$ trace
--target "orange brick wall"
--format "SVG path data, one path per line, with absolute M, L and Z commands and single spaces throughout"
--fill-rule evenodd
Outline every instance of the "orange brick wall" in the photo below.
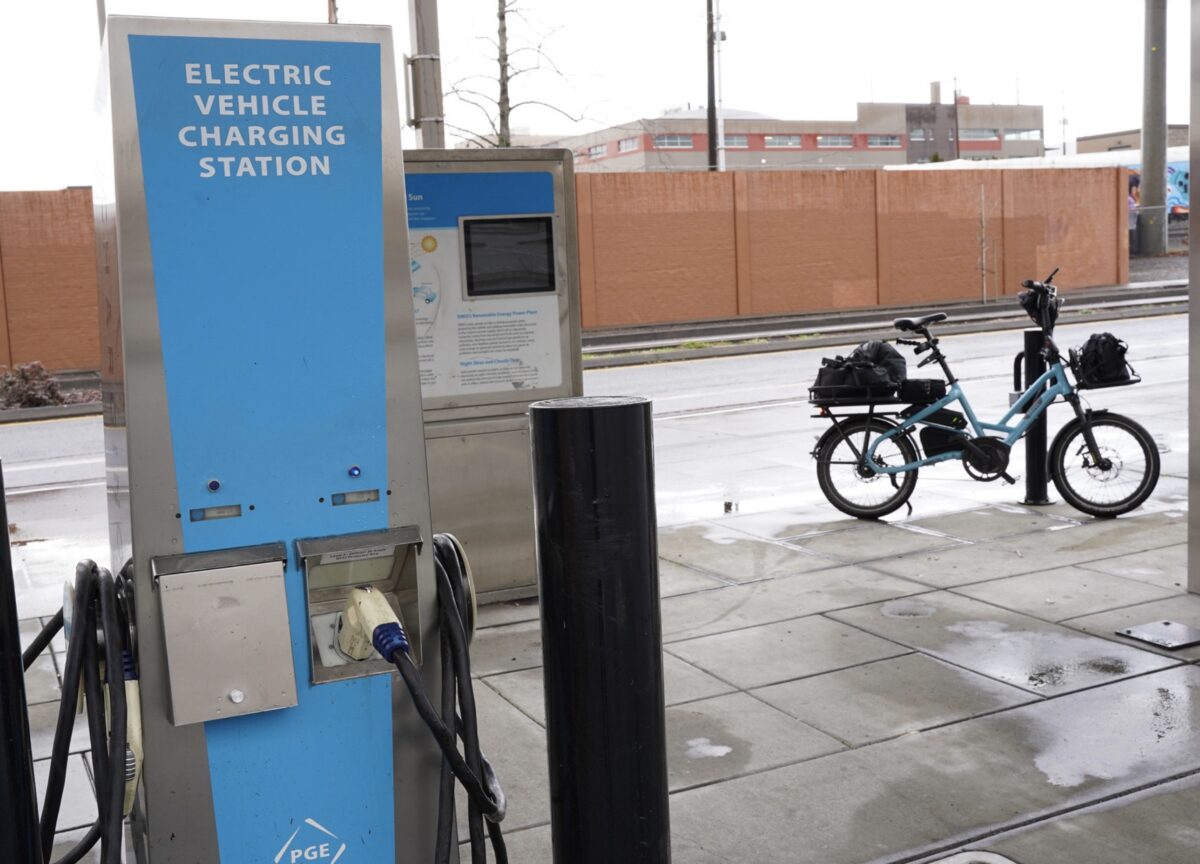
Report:
M 988 298 L 1017 292 L 1021 279 L 1044 277 L 1055 265 L 1063 269 L 1056 282 L 1068 288 L 1128 282 L 1125 182 L 1121 168 L 912 171 L 698 172 L 576 175 L 582 323 L 589 328 L 980 298 L 984 288 L 979 273 L 983 244 Z M 0 193 L 0 367 L 39 360 L 52 370 L 97 369 L 99 352 L 92 202 L 88 188 L 59 191 Z
M 99 345 L 92 198 L 89 188 L 74 188 L 53 192 L 0 192 L 0 346 L 0 366 L 7 367 L 37 360 L 53 370 L 94 369 L 98 366 Z
M 971 299 L 1016 293 L 1023 278 L 1042 278 L 1056 265 L 1063 269 L 1056 281 L 1067 288 L 1127 283 L 1128 245 L 1125 217 L 1125 185 L 1119 168 L 1088 169 L 953 169 L 922 171 L 813 171 L 698 173 L 580 174 L 578 195 L 583 327 L 599 327 Z
M 877 301 L 876 186 L 874 172 L 799 171 L 764 173 L 745 172 L 732 175 L 739 190 L 737 216 L 746 231 L 738 238 L 739 289 L 745 281 L 745 300 L 738 309 L 744 315 L 780 314 L 800 311 L 874 306 Z
M 982 298 L 984 289 L 980 266 L 981 254 L 986 254 L 989 298 L 995 296 L 1004 280 L 999 252 L 1002 241 L 1001 212 L 1002 170 L 940 170 L 877 172 L 877 211 L 880 257 L 879 301 L 883 306 Z
M 583 327 L 606 327 L 621 324 L 736 316 L 738 312 L 732 174 L 689 172 L 677 174 L 577 174 L 578 197 L 588 208 L 580 220 L 581 284 Z

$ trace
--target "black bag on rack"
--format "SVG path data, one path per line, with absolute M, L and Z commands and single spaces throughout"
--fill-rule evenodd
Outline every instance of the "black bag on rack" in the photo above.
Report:
M 1091 334 L 1079 351 L 1079 366 L 1077 373 L 1080 388 L 1099 388 L 1117 386 L 1133 382 L 1134 375 L 1126 359 L 1128 345 L 1109 332 Z
M 827 404 L 880 401 L 894 398 L 896 389 L 906 377 L 906 359 L 889 343 L 874 341 L 861 344 L 847 357 L 824 358 L 814 383 L 810 390 L 810 403 Z
M 904 356 L 891 344 L 883 341 L 869 341 L 863 343 L 853 351 L 848 359 L 852 362 L 865 363 L 882 370 L 893 385 L 898 386 L 907 378 L 907 362 Z
M 918 404 L 929 404 L 945 397 L 946 393 L 946 382 L 940 379 L 907 379 L 901 382 L 899 389 L 899 398 L 903 401 Z

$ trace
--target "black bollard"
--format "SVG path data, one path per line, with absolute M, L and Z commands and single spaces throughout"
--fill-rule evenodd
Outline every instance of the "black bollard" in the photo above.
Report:
M 2 860 L 22 864 L 42 864 L 37 805 L 24 682 L 24 670 L 20 642 L 11 551 L 7 535 L 7 516 L 2 471 L 0 471 L 0 525 L 4 525 L 5 537 L 0 543 L 0 779 L 0 836 L 6 853 Z
M 670 864 L 670 838 L 653 468 L 652 405 L 645 398 L 565 398 L 534 403 L 530 409 L 550 787 L 553 860 L 556 864 Z
M 1024 438 L 1026 462 L 1026 495 L 1023 503 L 1027 505 L 1047 505 L 1051 503 L 1048 497 L 1047 452 L 1048 411 L 1044 411 L 1028 429 Z M 1034 382 L 1048 369 L 1042 351 L 1045 346 L 1045 333 L 1041 328 L 1024 330 L 1024 371 L 1026 388 Z M 1026 405 L 1027 411 L 1033 405 Z

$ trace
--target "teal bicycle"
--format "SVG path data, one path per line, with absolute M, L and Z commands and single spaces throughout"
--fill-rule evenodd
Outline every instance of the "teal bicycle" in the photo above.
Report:
M 1132 419 L 1103 409 L 1084 408 L 1079 390 L 1136 383 L 1141 379 L 1129 373 L 1107 382 L 1088 372 L 1075 348 L 1063 358 L 1052 335 L 1062 301 L 1052 281 L 1057 269 L 1043 282 L 1025 280 L 1022 304 L 1046 334 L 1042 352 L 1049 369 L 1012 400 L 1011 409 L 996 422 L 980 421 L 929 327 L 948 318 L 945 312 L 894 320 L 894 327 L 921 338 L 898 338 L 897 343 L 913 346 L 917 355 L 928 354 L 917 367 L 938 363 L 945 377 L 929 399 L 907 404 L 890 393 L 878 399 L 871 394 L 810 391 L 810 400 L 832 424 L 812 450 L 821 491 L 836 509 L 862 519 L 878 519 L 905 505 L 915 489 L 920 467 L 959 459 L 972 480 L 1016 482 L 1007 472 L 1012 448 L 1052 403 L 1061 400 L 1072 407 L 1075 416 L 1059 431 L 1048 451 L 1048 473 L 1063 499 L 1078 510 L 1100 518 L 1113 518 L 1139 507 L 1155 489 L 1160 473 L 1159 451 L 1150 433 Z M 956 402 L 962 412 L 950 410 Z

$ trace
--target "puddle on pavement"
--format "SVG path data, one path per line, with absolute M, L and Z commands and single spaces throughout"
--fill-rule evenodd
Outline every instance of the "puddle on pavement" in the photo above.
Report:
M 921 600 L 914 598 L 904 598 L 884 603 L 880 608 L 881 615 L 892 618 L 922 618 L 929 617 L 937 611 L 935 607 Z
M 686 754 L 689 759 L 721 758 L 732 752 L 732 747 L 712 743 L 710 738 L 694 738 L 687 741 L 688 748 Z
M 1065 632 L 1011 629 L 1006 622 L 986 620 L 967 620 L 946 625 L 946 630 L 960 636 L 962 640 L 932 649 L 937 656 L 1043 695 L 1060 691 L 1065 688 L 1076 689 L 1139 673 L 1159 665 L 1158 658 L 1139 652 L 1136 657 L 1145 657 L 1149 665 L 1134 668 L 1127 657 L 1129 650 L 1095 637 Z M 914 597 L 910 602 L 921 602 Z
M 1081 713 L 1065 711 L 1051 713 L 1029 712 L 1021 721 L 1035 750 L 1034 764 L 1053 786 L 1078 787 L 1089 780 L 1111 780 L 1151 772 L 1159 772 L 1177 764 L 1194 764 L 1197 750 L 1194 728 L 1196 709 L 1192 688 L 1182 684 L 1156 685 L 1152 679 L 1138 679 L 1146 682 L 1142 689 L 1125 690 L 1103 705 L 1092 705 Z

